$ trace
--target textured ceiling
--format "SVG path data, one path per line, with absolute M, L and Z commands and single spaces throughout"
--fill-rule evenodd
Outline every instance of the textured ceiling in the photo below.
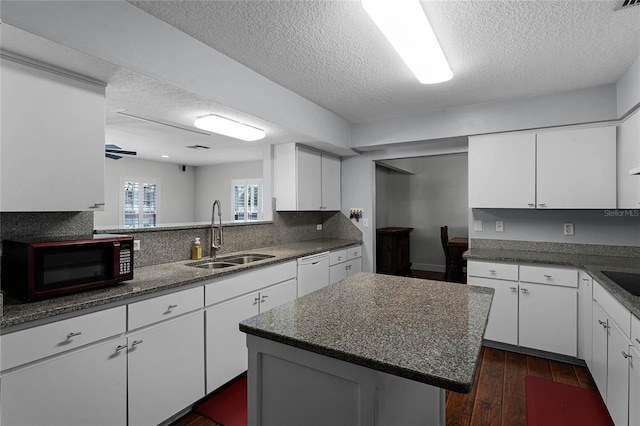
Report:
M 640 7 L 614 12 L 616 1 L 422 1 L 423 6 L 440 41 L 454 74 L 452 81 L 436 85 L 421 85 L 401 61 L 362 9 L 359 1 L 310 1 L 263 0 L 259 1 L 130 1 L 131 3 L 285 87 L 353 122 L 363 122 L 406 115 L 412 115 L 445 108 L 566 91 L 616 82 L 640 54 Z

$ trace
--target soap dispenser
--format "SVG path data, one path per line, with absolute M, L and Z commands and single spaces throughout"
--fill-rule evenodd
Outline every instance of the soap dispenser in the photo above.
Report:
M 200 242 L 200 238 L 196 237 L 193 246 L 192 245 L 191 258 L 193 260 L 198 260 L 202 258 L 202 246 Z

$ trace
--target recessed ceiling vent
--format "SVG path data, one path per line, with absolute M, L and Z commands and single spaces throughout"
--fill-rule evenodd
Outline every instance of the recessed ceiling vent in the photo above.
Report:
M 185 146 L 188 148 L 198 150 L 206 150 L 210 149 L 210 147 L 196 144 L 197 145 Z
M 640 5 L 640 0 L 623 0 L 619 1 L 614 9 L 614 11 L 625 9 L 627 9 L 633 6 L 637 6 Z

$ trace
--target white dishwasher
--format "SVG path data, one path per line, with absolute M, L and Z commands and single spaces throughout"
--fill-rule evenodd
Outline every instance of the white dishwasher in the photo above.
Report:
M 317 254 L 297 259 L 297 263 L 298 297 L 303 296 L 326 286 L 329 284 L 329 252 L 325 252 L 323 253 Z

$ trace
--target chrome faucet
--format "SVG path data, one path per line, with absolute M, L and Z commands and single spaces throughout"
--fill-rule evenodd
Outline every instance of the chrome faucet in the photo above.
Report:
M 221 204 L 219 200 L 215 200 L 213 204 L 212 211 L 211 221 L 210 236 L 211 243 L 210 252 L 210 257 L 215 259 L 216 250 L 220 249 L 223 243 L 223 229 L 221 215 Z M 216 236 L 215 227 L 215 218 L 216 204 L 218 208 L 218 225 L 217 227 L 218 231 Z

